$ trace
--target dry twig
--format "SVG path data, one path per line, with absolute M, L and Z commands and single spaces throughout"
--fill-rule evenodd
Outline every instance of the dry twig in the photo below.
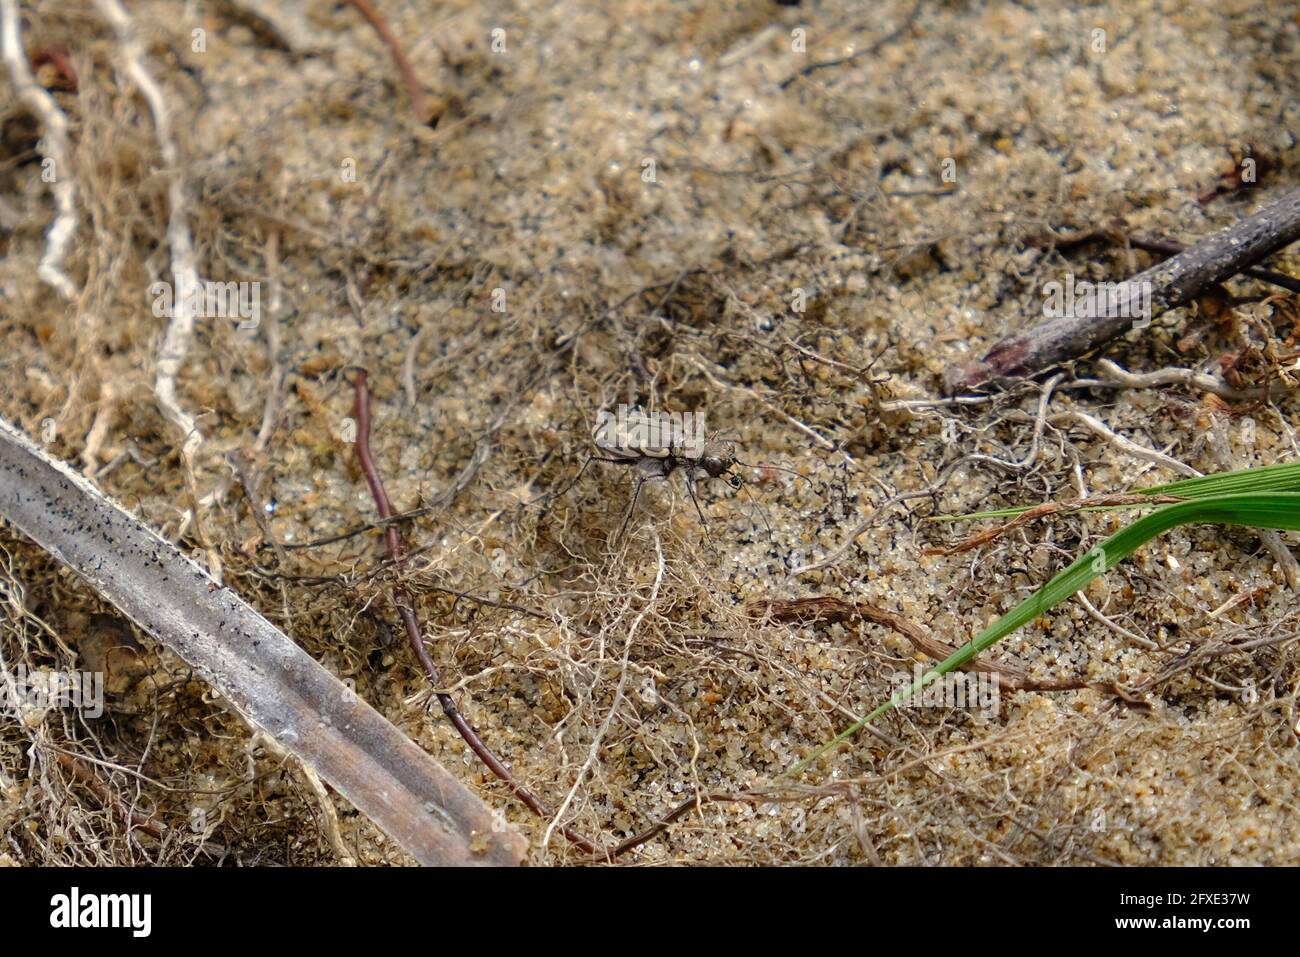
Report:
M 197 318 L 193 293 L 199 285 L 194 245 L 188 223 L 186 186 L 181 171 L 180 156 L 172 130 L 171 111 L 163 92 L 145 65 L 144 52 L 129 14 L 118 0 L 95 0 L 100 14 L 112 27 L 117 37 L 125 71 L 148 104 L 167 177 L 169 213 L 167 232 L 173 278 L 172 312 L 158 355 L 154 385 L 155 397 L 161 412 L 174 425 L 181 437 L 181 455 L 186 482 L 192 499 L 194 523 L 200 539 L 204 543 L 210 569 L 216 578 L 221 579 L 221 563 L 218 551 L 206 536 L 199 512 L 201 501 L 194 473 L 195 458 L 203 440 L 195 418 L 183 408 L 177 395 L 176 380 L 190 348 Z
M 1296 189 L 1248 218 L 1183 250 L 1183 251 L 1117 285 L 1119 303 L 1137 303 L 1144 289 L 1150 289 L 1150 314 L 1138 320 L 1145 321 L 1182 304 L 1300 238 L 1300 189 Z M 1051 319 L 994 345 L 981 359 L 949 368 L 944 376 L 949 392 L 965 392 L 991 380 L 1032 375 L 1058 363 L 1076 358 L 1127 332 L 1135 324 L 1131 315 L 1106 315 L 1097 313 L 1132 313 L 1131 309 L 1103 308 L 1115 303 L 1094 303 L 1095 308 L 1084 306 L 1071 315 Z
M 1064 502 L 1048 502 L 1027 510 L 1004 524 L 969 537 L 958 544 L 948 547 L 928 547 L 923 550 L 924 554 L 945 556 L 963 553 L 998 539 L 1017 528 L 1043 517 L 1064 512 L 1072 512 L 1087 508 L 1120 506 L 1173 504 L 1185 500 L 1175 496 L 1136 495 L 1107 496 Z
M 555 818 L 555 811 L 518 781 L 504 764 L 484 742 L 458 708 L 453 698 L 443 690 L 437 690 L 435 696 L 444 713 L 474 753 L 534 813 L 543 818 Z M 369 443 L 371 427 L 370 400 L 366 370 L 357 369 L 354 378 L 355 401 L 353 415 L 356 425 L 355 452 L 382 521 L 393 518 L 391 504 L 371 454 Z M 409 645 L 433 688 L 441 689 L 445 686 L 440 672 L 426 648 L 410 597 L 399 583 L 391 588 L 392 599 L 402 621 Z M 383 528 L 388 558 L 399 570 L 405 558 L 399 526 L 387 523 Z M 590 853 L 597 853 L 597 845 L 570 825 L 564 825 L 562 831 L 571 842 Z

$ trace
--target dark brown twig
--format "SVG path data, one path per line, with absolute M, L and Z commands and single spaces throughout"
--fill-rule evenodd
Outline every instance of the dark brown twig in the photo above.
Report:
M 1253 215 L 1119 284 L 1120 300 L 1136 301 L 1142 290 L 1150 289 L 1150 311 L 1139 320 L 1143 322 L 1177 307 L 1300 238 L 1300 188 Z M 949 393 L 965 392 L 994 379 L 1032 375 L 1096 349 L 1135 326 L 1130 309 L 1098 308 L 1074 309 L 1072 315 L 1053 318 L 994 345 L 981 359 L 949 368 L 944 376 Z M 1130 313 L 1126 315 L 1096 315 L 1100 313 Z
M 1166 256 L 1182 253 L 1187 247 L 1180 242 L 1155 238 L 1146 238 L 1131 236 L 1127 240 L 1128 244 L 1134 248 Z M 1275 271 L 1257 267 L 1250 267 L 1243 270 L 1241 274 L 1300 294 L 1300 280 Z
M 778 791 L 767 794 L 758 791 L 749 793 L 709 792 L 693 795 L 681 801 L 652 825 L 616 845 L 592 863 L 603 863 L 607 858 L 611 860 L 643 844 L 668 830 L 669 826 L 690 810 L 710 803 L 744 803 L 759 804 L 803 799 L 804 795 L 783 796 Z
M 1015 529 L 1044 516 L 1088 508 L 1121 506 L 1174 504 L 1185 500 L 1176 496 L 1135 494 L 1107 496 L 1063 502 L 1050 502 L 1041 504 L 1021 513 L 1005 523 L 974 535 L 950 547 L 928 547 L 922 550 L 924 554 L 947 556 L 966 552 L 999 538 Z
M 382 16 L 369 0 L 348 0 L 368 22 L 382 41 L 388 48 L 410 98 L 413 112 L 417 121 L 423 125 L 428 125 L 434 117 L 434 111 L 398 39 Z
M 1028 244 L 1042 248 L 1068 249 L 1087 243 L 1102 242 L 1123 244 L 1133 248 L 1167 257 L 1185 251 L 1186 245 L 1178 241 L 1153 237 L 1144 237 L 1128 234 L 1118 222 L 1114 227 L 1088 229 L 1066 234 L 1049 233 L 1032 237 L 1026 240 Z M 1258 267 L 1251 267 L 1241 271 L 1243 275 L 1295 292 L 1300 292 L 1300 280 L 1284 274 Z
M 484 742 L 456 705 L 454 699 L 444 691 L 435 691 L 435 695 L 444 713 L 464 740 L 495 776 L 502 780 L 523 803 L 539 817 L 552 819 L 554 811 L 515 779 L 510 771 Z M 356 369 L 354 383 L 354 418 L 356 425 L 355 451 L 381 519 L 387 523 L 394 515 L 381 478 L 372 458 L 369 443 L 371 425 L 369 393 L 366 370 Z M 411 599 L 400 583 L 391 587 L 391 596 L 401 618 L 409 644 L 427 678 L 436 690 L 444 687 L 440 672 L 425 647 Z M 388 556 L 395 567 L 401 569 L 404 553 L 399 526 L 389 523 L 383 527 Z M 597 845 L 570 825 L 562 825 L 563 834 L 575 845 L 592 854 L 598 853 Z
M 957 652 L 957 648 L 932 636 L 925 628 L 907 618 L 866 602 L 851 602 L 828 596 L 818 596 L 803 599 L 759 601 L 749 603 L 747 610 L 751 617 L 806 624 L 819 621 L 840 622 L 862 619 L 889 628 L 907 639 L 918 651 L 939 662 Z M 1003 661 L 989 662 L 973 660 L 959 669 L 989 674 L 1003 691 L 1059 692 L 1089 688 L 1117 696 L 1132 704 L 1141 704 L 1116 683 L 1071 679 L 1040 681 L 1031 679 L 1023 668 Z

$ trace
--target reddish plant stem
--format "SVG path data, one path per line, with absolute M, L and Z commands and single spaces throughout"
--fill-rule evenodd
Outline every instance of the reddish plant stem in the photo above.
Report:
M 381 40 L 388 48 L 408 93 L 416 120 L 426 126 L 432 121 L 434 112 L 424 92 L 423 88 L 398 39 L 382 16 L 369 0 L 350 0 L 351 4 L 356 8 L 372 27 Z
M 130 809 L 123 805 L 97 773 L 80 760 L 72 755 L 60 751 L 55 754 L 58 761 L 76 780 L 89 788 L 104 808 L 115 810 L 131 828 L 140 830 L 159 840 L 163 840 L 165 836 L 164 828 L 151 817 Z
M 398 524 L 391 522 L 394 513 L 379 472 L 373 461 L 369 443 L 371 427 L 370 398 L 366 371 L 357 367 L 354 382 L 354 418 L 356 425 L 355 451 L 384 527 L 385 542 L 390 561 L 399 570 L 403 563 L 404 549 Z M 591 863 L 606 863 L 667 831 L 670 825 L 693 807 L 706 803 L 756 801 L 762 798 L 741 793 L 716 792 L 703 794 L 684 800 L 666 815 L 642 831 L 611 847 L 600 847 L 570 825 L 562 825 L 562 832 L 572 844 L 593 855 Z M 459 710 L 451 696 L 443 692 L 434 692 L 442 709 L 463 739 L 490 770 L 512 790 L 515 795 L 540 818 L 554 818 L 554 810 L 513 778 L 512 774 L 483 741 Z M 436 688 L 444 686 L 440 672 L 424 645 L 412 602 L 404 589 L 396 583 L 391 590 L 391 596 L 402 620 L 408 641 L 430 683 Z
M 554 810 L 514 779 L 510 771 L 484 742 L 447 693 L 436 690 L 435 695 L 444 713 L 464 740 L 485 765 L 537 816 L 548 819 L 554 817 Z M 356 425 L 355 451 L 381 519 L 387 521 L 393 517 L 393 511 L 381 478 L 372 458 L 369 443 L 371 425 L 369 393 L 366 370 L 356 369 L 354 384 L 354 417 Z M 391 596 L 401 618 L 409 644 L 433 688 L 443 688 L 441 673 L 425 648 L 411 598 L 400 584 L 393 584 Z M 403 563 L 404 552 L 399 525 L 389 523 L 384 530 L 386 547 L 391 562 L 399 571 Z M 562 825 L 563 834 L 575 845 L 592 854 L 602 853 L 596 844 L 569 825 Z
M 604 852 L 593 863 L 599 863 L 613 859 L 666 832 L 674 822 L 693 808 L 712 803 L 761 803 L 764 799 L 757 796 L 740 793 L 716 792 L 701 794 L 689 797 L 683 800 L 660 819 L 641 832 L 630 837 Z
M 1132 494 L 1126 495 L 1106 496 L 1069 501 L 1044 503 L 1023 512 L 1001 525 L 971 536 L 955 545 L 947 547 L 927 547 L 922 549 L 923 554 L 948 556 L 967 552 L 997 539 L 1017 528 L 1042 517 L 1065 511 L 1074 511 L 1082 508 L 1138 505 L 1175 504 L 1186 500 L 1177 496 Z

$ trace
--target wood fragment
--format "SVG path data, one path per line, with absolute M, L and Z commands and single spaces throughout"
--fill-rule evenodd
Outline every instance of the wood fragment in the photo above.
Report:
M 1151 289 L 1151 314 L 1140 323 L 1186 303 L 1205 290 L 1237 274 L 1300 238 L 1300 188 L 1251 216 L 1118 284 L 1122 296 L 1136 297 L 1143 288 Z M 1136 322 L 1132 317 L 1099 315 L 1093 313 L 1128 311 L 1115 309 L 1076 309 L 1072 315 L 1049 319 L 1021 333 L 998 342 L 979 360 L 952 366 L 945 373 L 945 383 L 950 394 L 964 392 L 994 380 L 1033 375 L 1059 363 L 1080 357 L 1130 330 Z
M 1187 248 L 1185 244 L 1172 240 L 1132 236 L 1127 239 L 1128 244 L 1134 248 L 1160 255 L 1169 256 L 1184 252 Z M 1243 275 L 1274 285 L 1292 292 L 1300 293 L 1300 280 L 1275 271 L 1252 266 L 1241 271 Z

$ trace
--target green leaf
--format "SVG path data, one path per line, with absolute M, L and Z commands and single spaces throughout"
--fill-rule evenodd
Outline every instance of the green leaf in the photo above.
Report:
M 1186 524 L 1218 524 L 1300 531 L 1300 491 L 1239 491 L 1234 494 L 1204 496 L 1204 488 L 1236 488 L 1263 485 L 1266 489 L 1300 485 L 1300 463 L 1289 464 L 1215 475 L 1159 487 L 1159 494 L 1187 494 L 1188 487 L 1201 497 L 1162 507 L 1132 523 L 1081 556 L 1015 608 L 905 689 L 899 692 L 787 771 L 787 775 L 797 774 L 872 721 L 906 701 L 939 678 L 971 661 L 975 656 L 1073 594 L 1154 537 L 1174 527 Z

